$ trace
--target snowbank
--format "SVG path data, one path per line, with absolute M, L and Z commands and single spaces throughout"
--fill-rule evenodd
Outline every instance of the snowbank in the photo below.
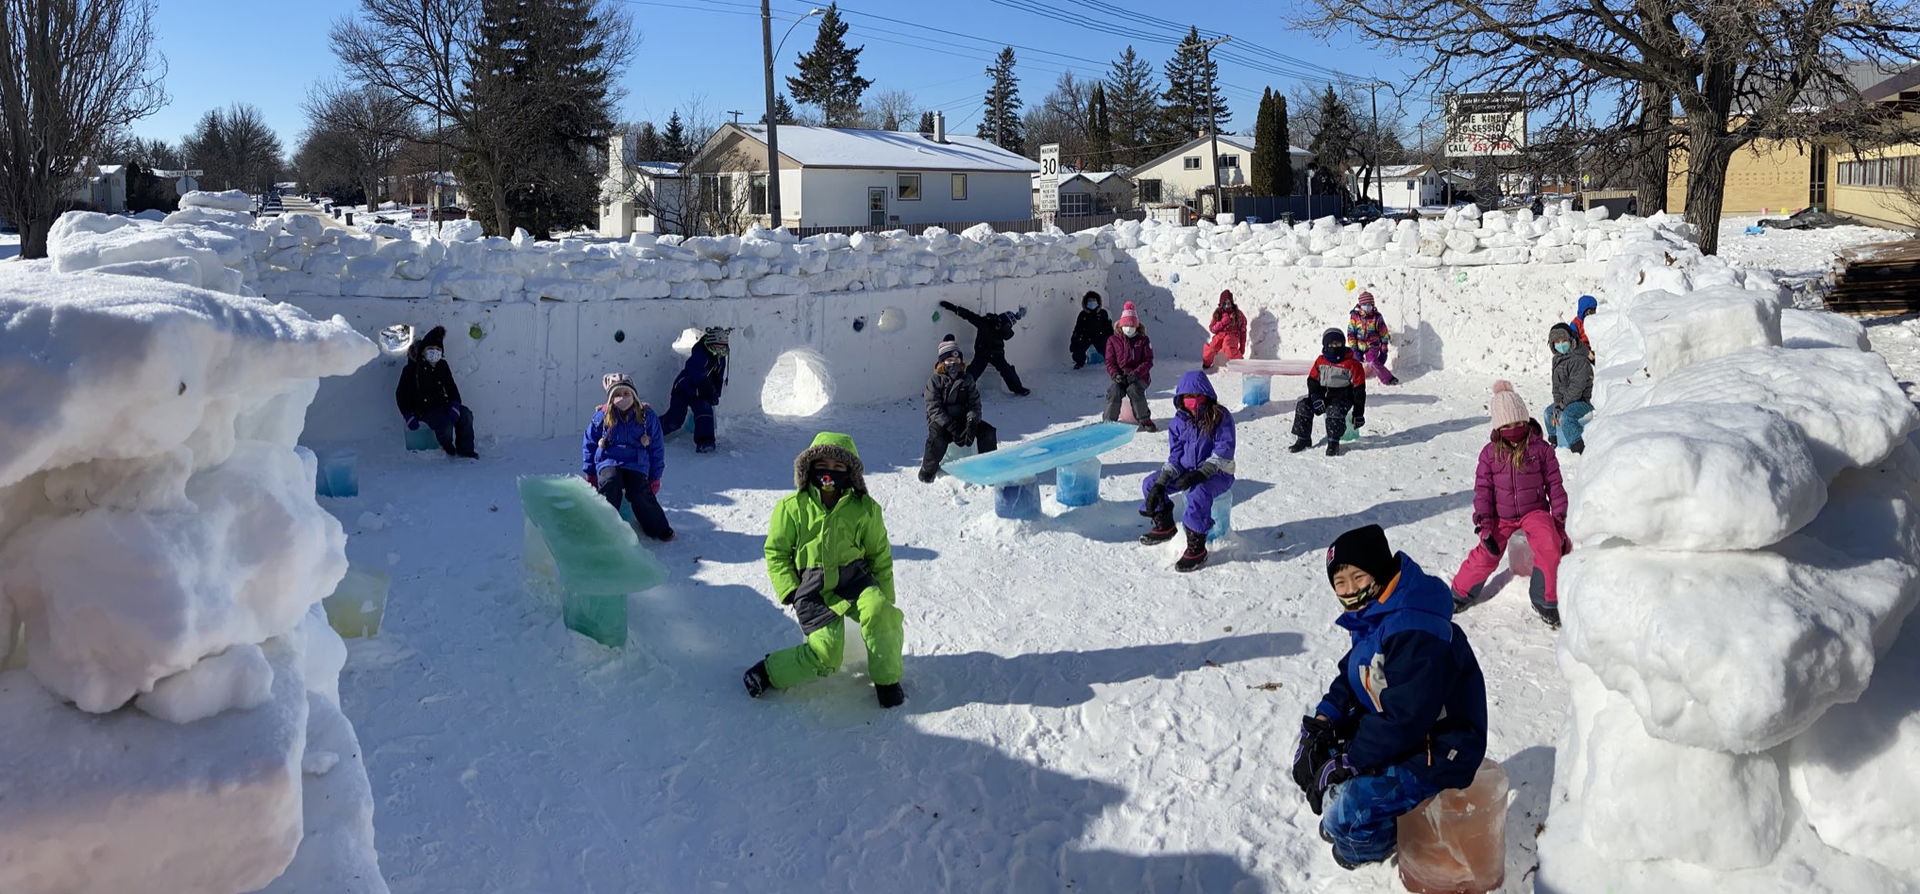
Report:
M 1586 455 L 1571 483 L 1570 533 L 1581 544 L 1563 565 L 1561 661 L 1571 686 L 1570 724 L 1556 768 L 1554 807 L 1541 842 L 1540 887 L 1557 891 L 1911 891 L 1920 883 L 1901 832 L 1920 822 L 1920 802 L 1880 775 L 1913 758 L 1901 737 L 1862 731 L 1893 728 L 1909 713 L 1911 636 L 1892 644 L 1920 595 L 1920 538 L 1914 522 L 1920 455 L 1912 440 L 1920 418 L 1881 357 L 1866 352 L 1859 325 L 1827 315 L 1781 309 L 1783 294 L 1772 278 L 1700 256 L 1681 230 L 1626 233 L 1603 274 L 1601 313 L 1588 321 L 1600 363 Z
M 314 456 L 295 444 L 319 377 L 348 375 L 375 355 L 374 347 L 339 319 L 319 322 L 293 307 L 147 277 L 0 269 L 0 378 L 10 393 L 0 410 L 0 599 L 23 629 L 24 670 L 0 675 L 0 777 L 10 781 L 0 805 L 0 890 L 60 892 L 148 890 L 234 892 L 257 890 L 281 874 L 303 842 L 302 791 L 315 700 L 337 712 L 338 640 L 314 611 L 345 571 L 344 534 L 314 500 Z M 107 257 L 134 232 L 196 252 L 213 241 L 206 227 L 107 226 L 71 214 L 62 220 L 70 248 L 81 242 Z M 370 836 L 349 825 L 362 869 L 373 864 Z M 325 731 L 337 753 L 351 729 Z M 335 786 L 367 788 L 349 769 Z

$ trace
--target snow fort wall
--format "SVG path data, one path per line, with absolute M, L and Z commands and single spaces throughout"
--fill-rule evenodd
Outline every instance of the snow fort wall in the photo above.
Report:
M 361 870 L 375 865 L 370 826 L 325 830 L 302 826 L 304 764 L 314 723 L 335 724 L 338 663 L 321 659 L 342 647 L 317 611 L 346 566 L 343 531 L 313 500 L 314 457 L 295 443 L 318 377 L 347 375 L 375 355 L 373 346 L 338 318 L 321 322 L 290 306 L 145 276 L 60 273 L 44 265 L 16 265 L 0 272 L 0 379 L 7 391 L 0 417 L 0 601 L 24 633 L 0 678 L 0 777 L 10 781 L 0 805 L 0 890 L 50 892 L 157 890 L 236 892 L 257 890 L 280 877 L 307 839 L 347 840 Z M 330 783 L 371 805 L 364 770 L 354 763 Z M 199 226 L 153 230 L 196 251 Z M 333 750 L 352 730 L 324 729 Z
M 1772 278 L 1704 256 L 1677 230 L 1636 232 L 1617 246 L 1600 287 L 1601 313 L 1587 322 L 1600 362 L 1585 461 L 1572 479 L 1569 528 L 1578 545 L 1563 566 L 1561 659 L 1570 683 L 1570 724 L 1556 765 L 1554 807 L 1540 844 L 1540 887 L 1557 891 L 1913 891 L 1920 885 L 1908 847 L 1891 841 L 1920 821 L 1920 807 L 1898 766 L 1913 759 L 1910 654 L 1920 643 L 1899 633 L 1920 595 L 1920 537 L 1913 518 L 1920 485 L 1919 413 L 1849 320 L 1786 308 Z M 1661 818 L 1665 804 L 1687 804 L 1686 816 Z

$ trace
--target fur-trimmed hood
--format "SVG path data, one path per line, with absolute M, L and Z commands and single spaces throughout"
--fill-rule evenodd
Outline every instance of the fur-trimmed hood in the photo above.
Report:
M 867 493 L 864 480 L 864 468 L 854 441 L 849 435 L 832 432 L 822 432 L 817 434 L 811 445 L 797 455 L 794 464 L 794 476 L 796 491 L 804 491 L 808 487 L 807 472 L 811 465 L 820 460 L 838 461 L 846 464 L 850 471 L 849 491 L 863 495 Z

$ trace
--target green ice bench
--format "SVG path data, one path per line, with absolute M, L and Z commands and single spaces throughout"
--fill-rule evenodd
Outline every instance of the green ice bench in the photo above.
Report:
M 638 541 L 636 533 L 600 495 L 578 476 L 523 476 L 517 480 L 525 517 L 524 562 L 531 576 L 553 580 L 561 592 L 564 624 L 569 628 L 611 647 L 624 646 L 627 633 L 627 595 L 651 588 L 665 579 L 665 567 Z

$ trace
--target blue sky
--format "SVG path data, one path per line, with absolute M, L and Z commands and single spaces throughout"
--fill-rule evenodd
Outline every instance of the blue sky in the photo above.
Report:
M 851 0 L 841 6 L 853 45 L 866 44 L 860 68 L 878 90 L 905 89 L 925 107 L 941 108 L 954 131 L 972 133 L 987 80 L 984 69 L 1003 43 L 1015 44 L 1023 101 L 1039 102 L 1063 70 L 1097 77 L 1128 43 L 1159 70 L 1187 23 L 1232 35 L 1220 58 L 1221 79 L 1234 116 L 1231 130 L 1251 130 L 1259 91 L 1266 85 L 1289 91 L 1301 82 L 1323 83 L 1334 72 L 1395 82 L 1406 64 L 1344 39 L 1329 40 L 1287 29 L 1281 17 L 1293 4 L 1243 1 L 1157 5 L 1146 0 L 957 0 L 951 1 Z M 207 109 L 243 101 L 259 106 L 290 153 L 305 125 L 300 105 L 312 83 L 342 74 L 326 49 L 329 24 L 358 11 L 356 0 L 308 0 L 292 3 L 245 0 L 158 0 L 156 28 L 168 65 L 169 106 L 134 127 L 139 134 L 178 140 Z M 663 120 L 674 110 L 696 99 L 715 120 L 727 120 L 726 110 L 742 110 L 742 120 L 757 120 L 763 104 L 757 0 L 613 0 L 632 15 L 641 37 L 634 64 L 622 80 L 621 118 Z M 776 72 L 783 78 L 813 39 L 816 17 L 802 22 L 785 44 Z M 814 6 L 801 0 L 773 0 L 776 42 L 792 20 Z M 1178 20 L 1182 9 L 1206 11 L 1207 21 L 1161 24 L 1157 19 Z

